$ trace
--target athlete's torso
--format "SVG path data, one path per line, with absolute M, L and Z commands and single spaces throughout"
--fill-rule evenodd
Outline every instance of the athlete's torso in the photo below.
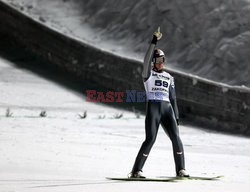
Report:
M 161 72 L 157 72 L 153 70 L 152 69 L 149 77 L 144 83 L 145 89 L 147 93 L 147 100 L 151 100 L 170 101 L 169 98 L 169 90 L 170 86 L 174 86 L 174 83 L 173 78 L 170 74 L 165 71 Z

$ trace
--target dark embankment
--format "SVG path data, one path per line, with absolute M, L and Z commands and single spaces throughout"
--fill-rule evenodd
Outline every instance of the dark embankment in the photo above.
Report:
M 136 90 L 140 91 L 144 89 L 141 79 L 142 64 L 137 61 L 125 58 L 109 53 L 86 44 L 81 41 L 65 35 L 25 15 L 14 8 L 1 2 L 0 0 L 0 39 L 2 43 L 7 39 L 12 39 L 12 44 L 16 44 L 23 47 L 31 53 L 40 57 L 70 74 L 73 75 L 83 82 L 94 82 L 108 89 L 124 91 L 128 89 Z M 239 133 L 246 135 L 250 135 L 250 89 L 242 87 L 234 87 L 213 82 L 179 72 L 173 71 L 169 72 L 175 77 L 178 91 L 177 95 L 182 118 L 192 122 L 202 123 L 212 129 L 228 131 L 228 132 Z

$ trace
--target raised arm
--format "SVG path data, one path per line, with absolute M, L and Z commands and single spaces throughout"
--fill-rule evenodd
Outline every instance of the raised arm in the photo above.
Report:
M 145 81 L 149 78 L 151 69 L 151 65 L 153 53 L 157 42 L 157 40 L 156 36 L 153 36 L 153 38 L 148 48 L 144 58 L 143 69 L 142 76 Z
M 145 55 L 144 59 L 143 68 L 142 77 L 144 80 L 145 81 L 149 78 L 151 69 L 151 64 L 154 50 L 158 40 L 160 40 L 162 36 L 162 33 L 160 32 L 160 28 L 159 26 L 156 32 L 154 32 L 153 37 L 149 46 Z

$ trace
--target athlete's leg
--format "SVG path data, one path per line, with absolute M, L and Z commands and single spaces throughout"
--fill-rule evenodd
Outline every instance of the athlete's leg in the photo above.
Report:
M 178 175 L 178 173 L 181 169 L 185 169 L 184 152 L 183 145 L 179 135 L 179 131 L 177 123 L 175 117 L 174 112 L 170 103 L 164 102 L 166 103 L 161 103 L 165 106 L 162 106 L 162 113 L 161 124 L 165 132 L 167 133 L 171 140 L 173 148 L 174 159 L 175 161 L 176 172 Z
M 158 131 L 160 120 L 160 102 L 150 102 L 150 100 L 147 104 L 146 116 L 145 123 L 145 130 L 146 136 L 145 140 L 142 145 L 139 151 L 134 164 L 132 171 L 132 173 L 134 173 L 138 171 L 141 171 L 147 158 L 152 147 L 156 139 L 156 138 Z

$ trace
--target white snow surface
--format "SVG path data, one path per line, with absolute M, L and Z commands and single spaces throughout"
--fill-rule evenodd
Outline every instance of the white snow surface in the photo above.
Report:
M 0 59 L 0 87 L 1 91 L 0 98 L 0 192 L 69 192 L 90 191 L 99 192 L 156 191 L 219 192 L 246 191 L 250 189 L 249 179 L 250 175 L 250 152 L 249 148 L 250 142 L 249 138 L 222 134 L 192 127 L 187 125 L 180 125 L 180 131 L 185 149 L 187 171 L 192 175 L 211 176 L 224 175 L 223 179 L 216 181 L 179 181 L 174 183 L 140 182 L 123 182 L 106 180 L 105 177 L 126 177 L 131 169 L 140 146 L 144 138 L 144 115 L 137 119 L 135 114 L 110 107 L 102 104 L 86 102 L 85 97 L 56 83 L 39 76 L 24 68 L 20 68 L 5 59 Z M 161 128 L 157 140 L 144 167 L 144 174 L 149 177 L 164 176 L 174 176 L 174 164 L 171 145 L 170 141 Z M 86 119 L 81 119 L 77 116 L 87 109 L 88 115 Z M 5 117 L 7 107 L 13 113 L 11 117 Z M 39 117 L 41 110 L 46 110 L 47 117 Z M 123 113 L 123 118 L 115 119 L 113 115 Z M 100 118 L 103 114 L 106 118 Z

